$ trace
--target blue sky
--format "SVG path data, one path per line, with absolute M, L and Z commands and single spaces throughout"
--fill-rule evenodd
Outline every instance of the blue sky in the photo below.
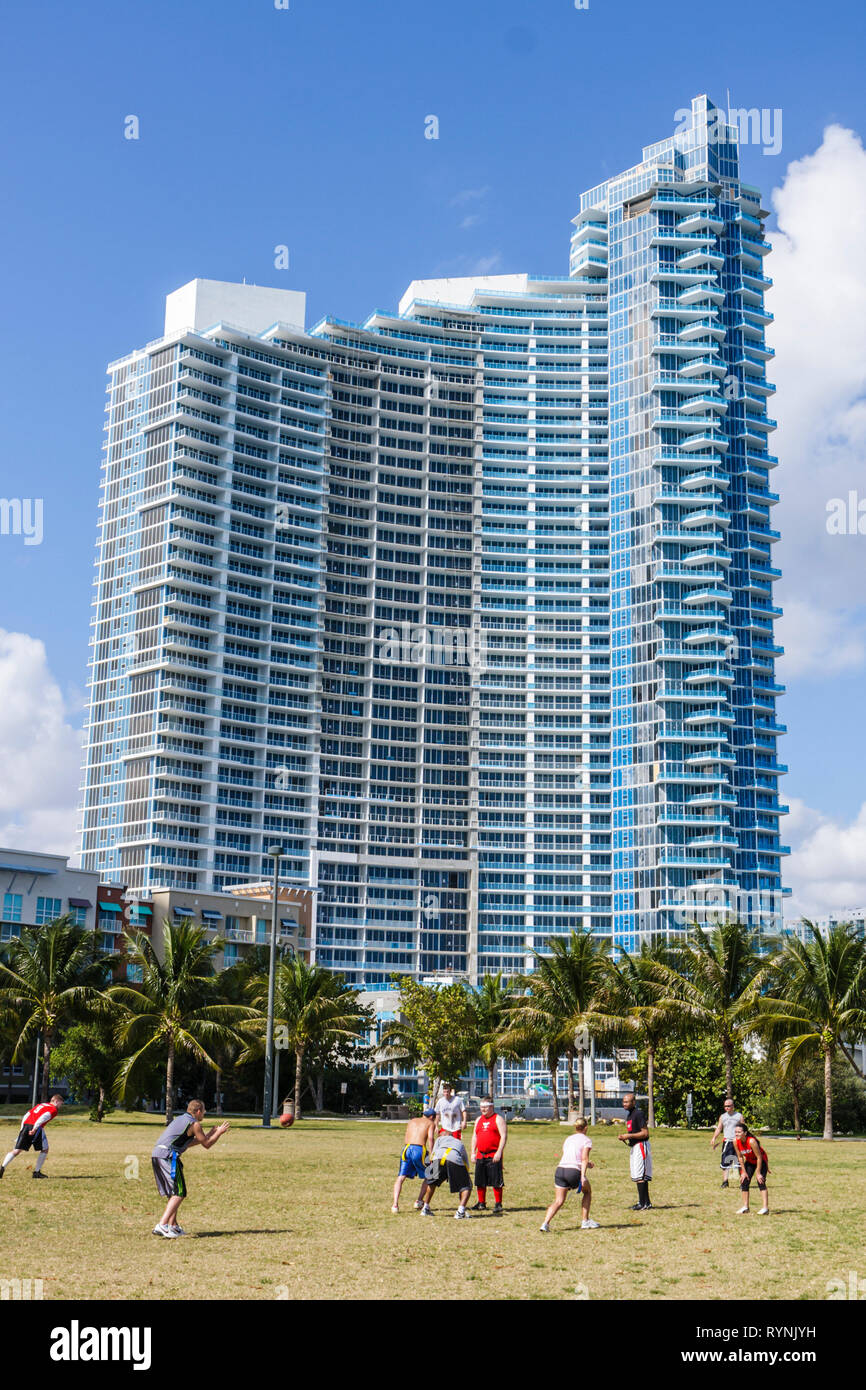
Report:
M 144 6 L 92 0 L 82 7 L 44 0 L 38 7 L 14 6 L 4 20 L 5 187 L 8 211 L 0 227 L 6 329 L 0 342 L 5 410 L 0 495 L 44 497 L 44 542 L 27 548 L 19 537 L 0 537 L 0 627 L 45 641 L 49 670 L 69 699 L 84 690 L 106 362 L 161 334 L 164 294 L 195 276 L 249 280 L 307 291 L 309 323 L 325 312 L 361 319 L 374 307 L 392 307 L 411 278 L 478 270 L 558 273 L 566 268 L 569 225 L 581 190 L 639 159 L 641 146 L 672 132 L 675 112 L 701 91 L 733 106 L 782 108 L 785 132 L 780 155 L 744 148 L 744 177 L 767 191 L 782 182 L 789 162 L 815 154 L 828 124 L 866 133 L 863 6 L 852 3 L 666 3 L 593 0 L 581 11 L 567 0 L 292 0 L 285 11 L 269 0 L 149 0 Z M 840 820 L 853 818 L 863 797 L 857 726 L 863 703 L 863 664 L 852 658 L 830 678 L 815 666 L 788 680 L 785 794 Z M 438 141 L 424 140 L 424 117 L 434 113 L 441 123 Z M 291 270 L 274 270 L 275 245 L 290 248 Z M 140 120 L 140 140 L 123 139 L 124 117 Z

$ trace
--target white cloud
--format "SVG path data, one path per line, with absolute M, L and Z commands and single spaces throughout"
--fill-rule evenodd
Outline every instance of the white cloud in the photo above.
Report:
M 471 214 L 462 219 L 459 225 L 461 230 L 467 230 L 479 224 L 482 220 L 480 214 Z
M 766 337 L 778 355 L 767 371 L 779 388 L 771 406 L 780 426 L 770 445 L 782 463 L 777 475 L 782 501 L 773 514 L 783 537 L 775 552 L 785 575 L 778 592 L 788 617 L 780 629 L 789 651 L 779 664 L 782 678 L 798 673 L 828 677 L 866 663 L 862 577 L 866 553 L 866 536 L 828 534 L 827 502 L 855 490 L 866 499 L 866 280 L 863 275 L 863 227 L 866 223 L 866 152 L 857 134 L 834 125 L 827 128 L 818 151 L 788 165 L 783 184 L 771 196 L 778 220 L 768 269 L 776 282 L 769 304 L 776 318 Z
M 29 636 L 0 629 L 0 830 L 0 845 L 40 852 L 68 854 L 78 860 L 76 831 L 82 744 L 82 733 L 67 722 L 70 711 L 48 666 L 44 643 Z
M 777 624 L 777 639 L 785 648 L 783 676 L 820 675 L 826 678 L 862 667 L 866 653 L 863 622 L 849 611 L 821 606 L 806 599 L 788 598 L 784 605 L 784 614 Z
M 790 906 L 786 908 L 786 916 L 821 916 L 832 910 L 841 911 L 866 907 L 866 802 L 862 805 L 856 819 L 846 826 L 797 800 L 791 800 L 791 814 L 784 821 L 786 837 L 791 841 L 792 851 L 785 873 L 785 882 L 793 889 Z
M 465 189 L 455 195 L 451 200 L 450 206 L 459 206 L 464 205 L 470 202 L 483 200 L 490 191 L 490 186 L 486 185 L 481 187 L 473 189 Z

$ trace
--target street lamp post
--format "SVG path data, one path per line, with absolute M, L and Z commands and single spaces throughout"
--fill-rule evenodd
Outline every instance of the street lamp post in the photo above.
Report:
M 279 1087 L 280 1065 L 280 1049 L 274 1049 L 274 1074 L 272 1114 L 276 1116 L 279 1106 Z M 293 946 L 290 943 L 287 948 L 293 958 L 296 958 L 296 953 Z M 281 952 L 281 961 L 284 957 L 284 953 Z
M 262 1119 L 262 1126 L 268 1129 L 271 1125 L 274 1068 L 274 1006 L 279 874 L 280 862 L 284 852 L 283 846 L 272 846 L 267 852 L 274 862 L 273 883 L 273 895 L 269 968 L 265 1071 Z

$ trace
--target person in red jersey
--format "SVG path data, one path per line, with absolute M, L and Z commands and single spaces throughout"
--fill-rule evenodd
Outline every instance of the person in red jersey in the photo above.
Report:
M 481 1097 L 481 1111 L 473 1130 L 471 1159 L 475 1164 L 475 1183 L 478 1199 L 473 1210 L 486 1210 L 486 1188 L 492 1185 L 494 1194 L 494 1214 L 501 1215 L 504 1180 L 502 1160 L 507 1138 L 507 1125 L 504 1117 L 496 1113 L 492 1098 L 488 1095 Z
M 740 1185 L 743 1196 L 743 1205 L 736 1214 L 749 1214 L 749 1190 L 753 1176 L 762 1195 L 762 1207 L 759 1214 L 769 1215 L 769 1200 L 766 1179 L 769 1170 L 767 1154 L 758 1140 L 749 1130 L 746 1123 L 737 1123 L 735 1130 L 735 1148 L 740 1168 Z
M 38 1154 L 32 1175 L 33 1179 L 43 1179 L 47 1176 L 40 1171 L 47 1157 L 49 1147 L 45 1128 L 50 1121 L 56 1117 L 64 1103 L 62 1095 L 56 1094 L 48 1102 L 38 1104 L 27 1111 L 22 1120 L 21 1128 L 12 1150 L 7 1153 L 0 1168 L 0 1179 L 4 1174 L 5 1170 L 17 1155 L 32 1148 Z

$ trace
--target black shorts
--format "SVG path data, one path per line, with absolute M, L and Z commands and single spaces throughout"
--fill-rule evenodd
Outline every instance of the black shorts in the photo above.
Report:
M 757 1171 L 757 1164 L 753 1163 L 745 1163 L 745 1176 L 741 1177 L 740 1185 L 741 1191 L 748 1191 L 750 1187 L 752 1179 Z M 757 1183 L 760 1190 L 766 1187 L 766 1176 L 769 1170 L 765 1168 L 763 1176 L 758 1178 Z
M 44 1138 L 43 1128 L 35 1129 L 25 1126 L 20 1131 L 16 1139 L 14 1147 L 19 1150 L 28 1151 L 32 1148 L 35 1152 L 41 1152 L 43 1148 Z
M 737 1166 L 738 1162 L 734 1141 L 724 1140 L 720 1161 L 720 1167 L 725 1170 L 733 1166 Z
M 579 1169 L 558 1167 L 555 1172 L 554 1181 L 556 1187 L 561 1188 L 580 1193 L 582 1189 L 581 1173 Z
M 476 1188 L 483 1188 L 492 1187 L 498 1189 L 502 1189 L 504 1185 L 502 1159 L 496 1161 L 491 1157 L 480 1156 L 476 1158 L 474 1175 Z
M 432 1181 L 428 1180 L 430 1186 L 437 1188 L 448 1180 L 451 1193 L 459 1193 L 467 1189 L 471 1189 L 472 1185 L 468 1170 L 465 1165 L 456 1163 L 446 1163 L 440 1166 L 440 1177 Z

